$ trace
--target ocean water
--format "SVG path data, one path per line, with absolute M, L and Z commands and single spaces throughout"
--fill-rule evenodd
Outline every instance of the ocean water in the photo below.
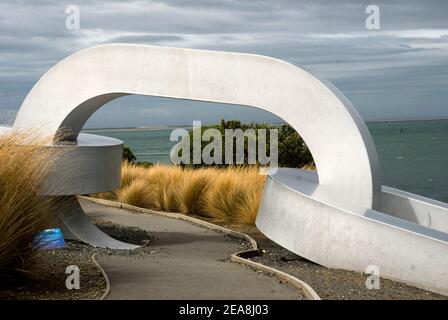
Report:
M 382 184 L 421 195 L 448 203 L 448 120 L 426 120 L 420 121 L 372 122 L 367 124 L 377 148 L 382 174 Z M 129 146 L 140 161 L 170 163 L 169 154 L 172 147 L 175 143 L 170 141 L 171 128 L 155 130 L 140 129 L 128 130 L 95 130 L 94 133 L 120 139 Z
M 426 120 L 422 121 L 373 122 L 368 125 L 377 149 L 381 167 L 383 184 L 389 186 L 421 195 L 448 203 L 448 120 Z
M 143 129 L 140 130 L 136 129 L 128 129 L 120 130 L 116 129 L 106 130 L 93 130 L 95 131 L 86 130 L 90 133 L 116 138 L 123 141 L 125 145 L 129 146 L 132 151 L 137 158 L 138 161 L 148 161 L 154 163 L 170 163 L 170 150 L 177 142 L 170 142 L 170 135 L 173 129 L 159 129 L 155 130 Z

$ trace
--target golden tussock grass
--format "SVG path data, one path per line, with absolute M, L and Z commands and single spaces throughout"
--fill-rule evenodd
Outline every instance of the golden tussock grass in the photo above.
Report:
M 265 176 L 260 175 L 258 167 L 242 167 L 187 169 L 179 166 L 163 165 L 157 165 L 147 168 L 140 167 L 124 162 L 122 170 L 122 181 L 121 188 L 115 192 L 118 201 L 145 208 L 207 217 L 225 223 L 248 224 L 254 224 L 260 201 L 262 196 Z M 95 195 L 102 198 L 111 198 L 110 194 Z
M 160 207 L 158 192 L 158 190 L 154 188 L 143 179 L 141 178 L 137 178 L 132 181 L 123 188 L 119 190 L 117 198 L 120 201 L 134 206 L 151 209 L 159 209 Z
M 180 212 L 186 214 L 192 215 L 192 214 L 209 217 L 211 215 L 206 212 L 206 198 L 205 196 L 212 184 L 212 177 L 217 173 L 211 169 L 198 169 L 196 170 L 184 170 L 184 177 L 182 187 L 182 191 L 180 195 Z
M 211 213 L 213 217 L 223 222 L 243 224 L 254 224 L 262 194 L 264 181 L 264 176 L 259 175 L 258 168 L 229 168 L 220 172 L 215 177 L 209 191 L 206 195 L 205 200 L 206 205 L 205 210 Z
M 30 138 L 23 134 L 17 133 L 8 135 L 0 136 L 0 269 L 26 269 L 31 261 L 35 250 L 32 243 L 36 232 L 42 228 L 46 218 L 55 213 L 57 207 L 51 198 L 40 196 L 45 180 L 49 173 L 50 168 L 56 155 L 53 151 L 35 145 L 26 145 Z

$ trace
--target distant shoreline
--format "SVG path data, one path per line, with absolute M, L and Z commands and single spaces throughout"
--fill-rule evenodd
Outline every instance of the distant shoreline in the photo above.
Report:
M 159 126 L 141 127 L 132 127 L 104 128 L 92 128 L 84 129 L 81 131 L 86 132 L 95 132 L 99 131 L 104 132 L 110 132 L 121 131 L 119 132 L 128 131 L 158 131 L 174 129 L 178 128 L 182 128 L 189 129 L 193 127 L 191 126 L 181 126 L 183 125 L 177 126 L 178 125 L 169 126 L 157 125 Z
M 190 129 L 193 127 L 190 125 L 153 125 L 155 126 L 135 127 L 122 127 L 100 128 L 90 128 L 81 130 L 84 132 L 95 132 L 99 131 L 106 132 L 114 132 L 118 131 L 123 132 L 130 131 L 128 132 L 139 131 L 158 131 L 174 129 L 179 128 Z M 365 122 L 367 123 L 392 122 L 400 122 L 433 121 L 444 121 L 448 120 L 448 118 L 432 118 L 428 119 L 414 119 L 398 120 L 394 119 L 376 120 L 369 120 Z M 272 125 L 281 125 L 285 123 L 269 123 Z M 204 126 L 208 126 L 211 124 L 204 124 Z
M 376 120 L 371 120 L 365 121 L 366 123 L 385 122 L 405 122 L 428 121 L 444 121 L 448 120 L 448 118 L 436 118 L 420 119 L 416 118 L 418 119 L 386 119 L 380 120 L 382 119 Z

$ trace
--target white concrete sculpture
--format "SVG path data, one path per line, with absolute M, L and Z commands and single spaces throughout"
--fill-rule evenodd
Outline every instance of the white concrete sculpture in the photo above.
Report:
M 52 179 L 57 182 L 57 188 L 48 193 L 55 195 L 72 195 L 113 190 L 119 187 L 122 142 L 114 139 L 82 134 L 80 130 L 91 115 L 105 103 L 119 97 L 132 94 L 158 96 L 252 106 L 264 109 L 284 119 L 302 136 L 310 149 L 317 167 L 317 173 L 296 169 L 281 169 L 268 177 L 257 220 L 257 227 L 270 238 L 286 248 L 308 259 L 328 267 L 364 272 L 368 265 L 377 265 L 382 276 L 403 282 L 448 295 L 448 206 L 442 203 L 382 186 L 376 150 L 364 122 L 350 102 L 334 87 L 299 68 L 283 61 L 256 55 L 137 45 L 112 44 L 90 48 L 67 57 L 45 74 L 33 88 L 24 101 L 12 129 L 30 130 L 35 128 L 54 137 L 54 147 L 66 147 L 59 143 L 60 131 L 71 132 L 62 139 L 76 144 L 64 155 L 72 161 L 61 161 Z M 102 234 L 86 221 L 79 208 L 63 221 L 75 235 L 88 242 L 101 246 L 131 248 Z

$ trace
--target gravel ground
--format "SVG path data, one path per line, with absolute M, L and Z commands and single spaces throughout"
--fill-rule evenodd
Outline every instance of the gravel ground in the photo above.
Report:
M 157 239 L 157 234 L 136 228 L 124 227 L 104 222 L 94 221 L 99 228 L 116 239 L 130 243 L 141 245 L 143 247 L 132 251 L 95 248 L 78 241 L 68 240 L 65 249 L 38 252 L 35 263 L 29 272 L 23 273 L 16 272 L 0 273 L 0 299 L 98 299 L 103 295 L 105 288 L 105 280 L 91 259 L 92 255 L 96 253 L 100 255 L 139 256 L 146 256 L 159 253 L 146 244 Z M 348 271 L 325 268 L 309 261 L 281 247 L 265 237 L 254 227 L 229 226 L 234 229 L 248 234 L 256 240 L 263 251 L 262 256 L 252 258 L 252 260 L 275 268 L 297 277 L 306 282 L 324 299 L 448 299 L 446 297 L 382 278 L 380 290 L 369 290 L 365 287 L 366 275 Z M 76 265 L 80 268 L 81 282 L 81 290 L 68 290 L 65 286 L 66 277 L 65 270 L 68 265 Z M 229 241 L 241 241 L 229 237 Z
M 0 274 L 0 299 L 5 300 L 25 300 L 58 299 L 70 300 L 73 299 L 99 299 L 103 294 L 105 287 L 105 282 L 101 273 L 91 259 L 93 253 L 86 248 L 82 250 L 78 250 L 84 246 L 76 242 L 68 241 L 66 248 L 60 250 L 48 251 L 42 251 L 37 254 L 35 261 L 30 270 L 25 273 L 12 272 Z M 65 285 L 66 277 L 69 275 L 65 273 L 66 267 L 74 264 L 80 268 L 80 290 L 68 290 Z
M 342 300 L 349 300 L 358 299 L 364 300 L 373 299 L 378 300 L 431 299 L 448 299 L 448 297 L 443 296 L 400 283 L 385 279 L 380 279 L 380 289 L 376 290 L 370 290 L 365 287 L 366 278 L 365 274 L 335 269 L 329 269 L 316 264 L 301 257 L 281 247 L 261 234 L 255 227 L 243 227 L 233 226 L 234 229 L 248 234 L 256 240 L 260 247 L 264 252 L 262 256 L 252 258 L 252 260 L 272 267 L 292 275 L 306 282 L 319 294 L 322 299 Z
M 38 252 L 34 263 L 28 272 L 0 272 L 0 300 L 25 300 L 60 299 L 66 300 L 91 299 L 100 299 L 106 287 L 105 281 L 100 271 L 91 258 L 93 254 L 131 256 L 147 255 L 153 253 L 150 248 L 145 246 L 155 235 L 136 228 L 125 228 L 107 223 L 97 222 L 98 227 L 112 236 L 120 240 L 135 244 L 142 245 L 142 248 L 132 251 L 95 248 L 78 241 L 67 240 L 65 249 Z M 65 271 L 68 265 L 77 265 L 80 270 L 80 290 L 68 290 L 65 285 L 67 275 Z

